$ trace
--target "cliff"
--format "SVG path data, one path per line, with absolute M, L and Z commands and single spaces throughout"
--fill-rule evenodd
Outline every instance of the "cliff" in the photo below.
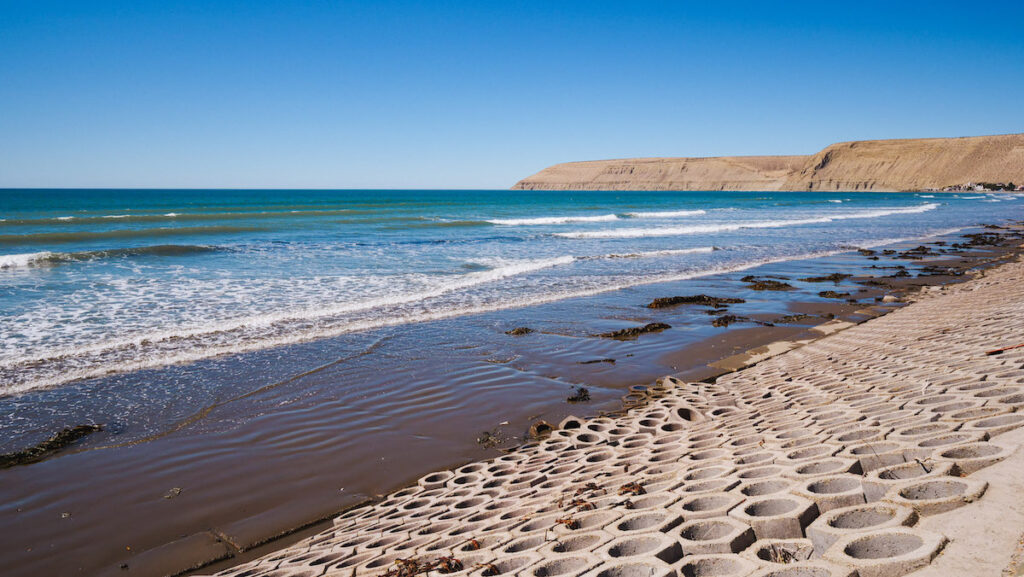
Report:
M 1024 183 L 1024 134 L 950 138 L 860 141 L 834 144 L 814 155 L 689 158 L 650 158 L 573 162 L 554 165 L 516 183 L 513 189 L 540 190 L 754 190 L 905 191 L 938 188 L 974 182 L 1007 182 Z

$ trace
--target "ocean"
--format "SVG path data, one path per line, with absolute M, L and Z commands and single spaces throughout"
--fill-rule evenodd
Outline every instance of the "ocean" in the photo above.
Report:
M 530 422 L 616 409 L 629 388 L 703 361 L 697 350 L 708 342 L 729 354 L 725 336 L 770 329 L 780 339 L 824 320 L 816 311 L 871 305 L 870 295 L 853 306 L 818 294 L 825 288 L 857 296 L 862 286 L 843 281 L 824 284 L 798 280 L 822 274 L 888 275 L 904 266 L 911 277 L 941 254 L 908 261 L 895 252 L 924 244 L 943 250 L 982 225 L 1024 218 L 1024 195 L 743 192 L 629 192 L 201 190 L 1 190 L 0 195 L 0 415 L 0 453 L 35 445 L 64 427 L 95 423 L 104 427 L 69 450 L 38 463 L 0 470 L 0 553 L 20 575 L 90 573 L 137 562 L 134 555 L 213 530 L 243 548 L 410 482 L 432 470 L 495 454 L 476 442 L 485 434 L 517 443 Z M 721 328 L 700 307 L 646 308 L 654 297 L 703 294 L 746 298 L 728 311 L 746 319 Z M 756 324 L 793 312 L 795 301 L 812 304 L 806 326 L 765 328 Z M 595 335 L 654 322 L 667 323 L 670 329 L 624 342 Z M 740 279 L 746 274 L 786 278 L 791 291 L 753 291 Z M 582 405 L 565 402 L 578 386 L 588 387 L 591 401 Z M 517 326 L 534 329 L 524 337 L 505 334 Z M 188 551 L 175 549 L 168 559 L 189 560 Z M 876 261 L 856 251 L 878 249 Z
M 889 242 L 895 237 L 923 237 L 998 218 L 1021 207 L 1022 198 L 990 195 L 933 196 L 896 194 L 432 191 L 0 190 L 0 394 L 14 394 L 80 379 L 295 343 L 380 327 L 525 306 L 610 291 L 642 283 L 664 282 Z

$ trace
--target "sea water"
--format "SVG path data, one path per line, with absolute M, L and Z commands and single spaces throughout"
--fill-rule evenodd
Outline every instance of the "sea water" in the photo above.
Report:
M 80 379 L 169 365 L 385 327 L 545 303 L 648 284 L 689 278 L 946 233 L 981 223 L 1024 217 L 1023 196 L 978 194 L 944 195 L 805 192 L 582 192 L 341 190 L 4 190 L 0 192 L 0 394 L 7 395 L 58 386 Z

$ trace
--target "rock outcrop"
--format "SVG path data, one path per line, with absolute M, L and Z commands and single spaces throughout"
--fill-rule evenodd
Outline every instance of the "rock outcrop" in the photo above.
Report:
M 1024 134 L 950 138 L 859 141 L 834 144 L 814 155 L 689 158 L 648 158 L 573 162 L 554 165 L 516 183 L 513 189 L 538 190 L 776 190 L 796 191 L 813 190 L 840 191 L 915 191 L 961 185 L 971 182 L 1007 182 L 1024 183 Z

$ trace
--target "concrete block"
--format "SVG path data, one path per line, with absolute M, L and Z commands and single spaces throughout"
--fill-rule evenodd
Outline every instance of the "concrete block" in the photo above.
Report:
M 988 486 L 987 482 L 969 478 L 942 477 L 933 479 L 911 480 L 895 486 L 889 490 L 883 501 L 911 507 L 920 515 L 925 516 L 944 512 L 960 507 L 981 497 L 984 493 Z
M 679 577 L 746 577 L 759 568 L 760 564 L 733 554 L 709 554 L 705 555 L 687 555 L 675 567 Z
M 833 509 L 862 504 L 866 502 L 860 476 L 849 474 L 833 475 L 814 478 L 806 481 L 792 492 L 815 503 L 820 514 Z
M 845 536 L 837 541 L 824 555 L 824 559 L 854 568 L 861 577 L 896 577 L 910 573 L 929 564 L 934 557 L 940 552 L 947 542 L 945 536 L 911 528 L 902 527 L 878 530 L 865 534 Z
M 799 538 L 804 536 L 803 530 L 819 515 L 814 503 L 804 498 L 793 495 L 773 495 L 765 497 L 754 498 L 749 500 L 741 506 L 730 511 L 729 515 L 752 528 L 758 539 L 780 539 Z
M 937 449 L 932 456 L 933 460 L 953 462 L 962 475 L 968 475 L 1003 460 L 1014 453 L 1015 449 L 988 442 L 970 443 L 943 449 Z
M 726 516 L 728 512 L 745 501 L 745 497 L 730 492 L 713 492 L 709 493 L 701 493 L 684 498 L 674 505 L 672 509 L 680 512 L 684 521 Z
M 755 541 L 755 535 L 750 526 L 730 517 L 720 517 L 716 518 L 696 520 L 685 523 L 679 527 L 675 534 L 679 537 L 682 550 L 686 555 L 694 555 L 718 553 L 735 553 L 741 551 Z
M 675 538 L 663 533 L 646 533 L 633 536 L 619 537 L 597 550 L 596 555 L 604 561 L 611 562 L 619 562 L 633 558 L 654 557 L 670 565 L 682 558 L 683 554 L 680 544 Z

